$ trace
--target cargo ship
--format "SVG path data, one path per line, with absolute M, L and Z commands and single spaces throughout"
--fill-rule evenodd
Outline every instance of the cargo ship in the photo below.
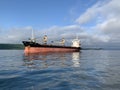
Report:
M 41 44 L 42 43 L 37 43 L 34 38 L 32 34 L 32 38 L 30 40 L 26 41 L 22 41 L 22 42 L 25 47 L 24 52 L 27 53 L 37 53 L 52 52 L 79 52 L 81 48 L 80 45 L 80 40 L 77 38 L 73 39 L 72 41 L 72 45 L 70 46 L 66 46 L 65 43 L 64 37 L 61 41 L 60 43 L 59 41 L 60 45 L 48 44 L 47 43 L 47 35 L 44 36 L 43 43 Z

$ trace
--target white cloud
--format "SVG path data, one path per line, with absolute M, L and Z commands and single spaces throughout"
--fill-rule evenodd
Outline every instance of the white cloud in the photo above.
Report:
M 91 7 L 90 7 L 85 11 L 87 12 L 85 12 L 76 19 L 75 21 L 80 24 L 84 24 L 87 23 L 93 19 L 96 19 L 96 21 L 99 20 L 104 19 L 108 19 L 116 17 L 118 18 L 120 14 L 120 1 L 118 0 L 109 0 L 111 1 L 106 1 L 102 2 L 100 1 Z
M 118 17 L 117 18 L 120 16 L 120 1 L 118 0 L 111 0 L 109 1 L 111 2 L 107 3 L 101 7 L 99 8 L 102 14 L 108 18 Z
M 87 23 L 91 20 L 97 16 L 99 10 L 98 5 L 99 7 L 99 3 L 96 4 L 90 8 L 87 9 L 86 12 L 79 16 L 80 17 L 76 19 L 75 22 L 80 23 L 78 24 L 83 24 Z
M 101 3 L 103 4 L 98 4 L 98 3 L 90 8 L 87 9 L 86 12 L 79 16 L 80 17 L 76 19 L 76 22 L 80 24 L 93 23 L 93 19 L 95 20 L 94 23 L 94 25 L 90 27 L 89 25 L 89 29 L 91 29 L 92 34 L 87 34 L 90 36 L 88 41 L 90 41 L 92 45 L 93 42 L 93 45 L 96 44 L 99 46 L 102 42 L 103 45 L 113 46 L 117 46 L 114 44 L 120 45 L 120 39 L 119 41 L 120 35 L 120 1 L 118 0 L 110 0 L 109 2 Z M 94 39 L 94 43 L 93 41 Z
M 26 27 L 22 28 L 12 28 L 8 30 L 3 30 L 5 31 L 1 30 L 3 33 L 0 33 L 0 39 L 1 37 L 0 43 L 21 43 L 21 41 L 27 38 L 28 39 L 30 35 L 31 37 L 31 27 Z
M 100 24 L 99 28 L 100 27 L 103 33 L 104 32 L 106 34 L 115 34 L 115 35 L 120 33 L 120 29 L 119 31 L 120 27 L 120 19 L 114 18 L 112 18 L 108 20 L 101 24 Z

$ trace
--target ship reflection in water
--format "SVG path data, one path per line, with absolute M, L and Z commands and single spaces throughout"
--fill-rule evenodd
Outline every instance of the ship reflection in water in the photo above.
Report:
M 30 69 L 40 69 L 47 68 L 62 67 L 79 67 L 80 65 L 80 52 L 65 52 L 59 53 L 59 52 L 57 53 L 44 53 L 30 54 L 24 54 L 24 65 L 28 67 Z
M 72 54 L 72 58 L 73 66 L 76 67 L 80 67 L 80 53 L 76 52 L 73 52 Z

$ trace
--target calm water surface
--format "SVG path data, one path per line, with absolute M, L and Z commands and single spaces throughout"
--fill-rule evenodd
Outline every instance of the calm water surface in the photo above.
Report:
M 0 50 L 0 90 L 120 90 L 120 51 L 118 50 L 82 50 L 81 52 L 65 53 L 46 53 L 32 54 L 28 54 L 24 55 L 23 50 Z

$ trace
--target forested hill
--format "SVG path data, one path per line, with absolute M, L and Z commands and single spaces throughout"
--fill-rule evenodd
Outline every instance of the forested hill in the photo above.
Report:
M 0 49 L 24 49 L 24 46 L 21 44 L 0 44 Z

